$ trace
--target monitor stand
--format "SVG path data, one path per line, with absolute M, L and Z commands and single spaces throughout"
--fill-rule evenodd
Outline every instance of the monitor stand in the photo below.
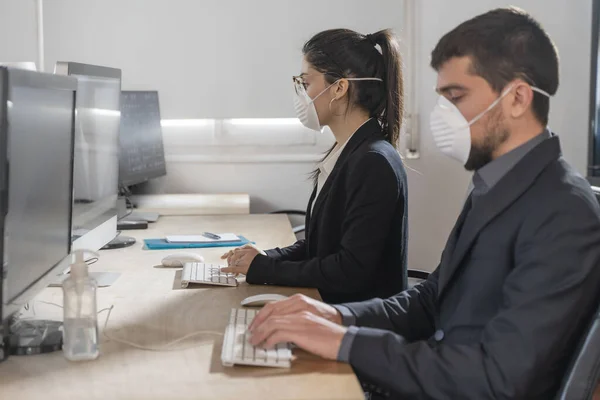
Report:
M 11 325 L 9 334 L 8 349 L 10 355 L 30 355 L 53 352 L 62 349 L 63 339 L 62 328 L 63 324 L 61 321 L 45 320 L 20 320 L 16 319 Z
M 131 198 L 132 194 L 128 187 L 121 187 L 120 191 L 122 195 L 118 197 L 117 203 L 118 215 L 118 219 L 124 221 L 143 221 L 149 223 L 154 223 L 159 219 L 160 215 L 158 212 L 140 211 L 136 210 L 137 206 Z
M 124 236 L 119 234 L 117 237 L 108 243 L 103 247 L 100 249 L 103 250 L 116 249 L 123 248 L 131 246 L 136 243 L 136 242 L 135 238 L 127 236 Z
M 126 221 L 128 220 L 143 221 L 150 223 L 154 223 L 159 219 L 160 215 L 159 213 L 155 212 L 132 211 L 129 215 L 125 216 L 122 220 Z

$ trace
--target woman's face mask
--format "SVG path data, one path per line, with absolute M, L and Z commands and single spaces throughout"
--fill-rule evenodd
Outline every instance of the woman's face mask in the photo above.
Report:
M 315 131 L 321 131 L 322 128 L 314 102 L 331 87 L 342 79 L 345 79 L 349 81 L 383 81 L 378 78 L 340 78 L 328 86 L 313 98 L 311 98 L 306 91 L 305 84 L 301 75 L 293 78 L 294 80 L 294 105 L 297 117 L 304 126 Z

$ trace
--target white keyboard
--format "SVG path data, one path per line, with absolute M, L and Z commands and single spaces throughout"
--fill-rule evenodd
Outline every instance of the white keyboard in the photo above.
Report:
M 182 270 L 181 287 L 184 288 L 188 287 L 190 283 L 211 285 L 228 286 L 237 286 L 238 282 L 232 274 L 221 273 L 220 269 L 220 265 L 200 263 L 185 263 Z
M 291 346 L 287 343 L 278 344 L 275 349 L 267 350 L 257 347 L 252 346 L 248 341 L 250 334 L 246 331 L 258 311 L 249 309 L 231 309 L 229 324 L 226 329 L 224 339 L 221 357 L 222 363 L 225 366 L 241 365 L 288 368 L 291 366 L 292 355 Z

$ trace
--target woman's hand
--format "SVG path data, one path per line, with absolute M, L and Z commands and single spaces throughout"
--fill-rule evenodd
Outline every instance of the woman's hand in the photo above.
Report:
M 255 257 L 259 254 L 266 255 L 266 253 L 255 246 L 250 244 L 248 244 L 242 247 L 232 250 L 222 256 L 221 259 L 226 259 L 228 264 L 227 268 L 222 268 L 221 271 L 225 273 L 232 273 L 236 275 L 242 274 L 247 275 L 250 266 Z

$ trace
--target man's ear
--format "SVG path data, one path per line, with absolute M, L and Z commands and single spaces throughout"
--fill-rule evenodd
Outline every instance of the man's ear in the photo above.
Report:
M 533 102 L 534 92 L 529 84 L 523 81 L 519 80 L 514 82 L 514 88 L 510 91 L 513 93 L 509 95 L 511 100 L 510 109 L 510 113 L 511 117 L 515 118 L 519 118 L 523 116 L 531 107 Z

